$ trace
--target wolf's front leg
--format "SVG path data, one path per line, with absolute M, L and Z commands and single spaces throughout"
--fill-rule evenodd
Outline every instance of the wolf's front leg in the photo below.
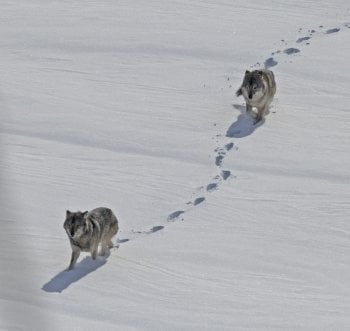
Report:
M 67 270 L 72 270 L 74 267 L 80 254 L 80 249 L 73 249 L 72 252 L 70 264 Z
M 249 115 L 251 115 L 253 111 L 252 109 L 253 107 L 247 103 L 246 104 L 246 113 Z
M 263 108 L 258 108 L 258 111 L 257 116 L 255 120 L 255 124 L 256 124 L 263 120 L 264 119 L 264 115 L 266 111 L 267 107 L 261 107 Z

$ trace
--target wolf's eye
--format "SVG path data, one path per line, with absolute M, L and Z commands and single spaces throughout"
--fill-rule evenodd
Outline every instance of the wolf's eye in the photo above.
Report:
M 256 90 L 257 88 L 257 86 L 255 84 L 253 87 L 253 90 Z

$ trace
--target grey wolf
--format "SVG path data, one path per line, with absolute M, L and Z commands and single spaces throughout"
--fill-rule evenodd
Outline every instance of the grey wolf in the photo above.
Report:
M 236 97 L 243 95 L 246 102 L 246 113 L 252 113 L 253 107 L 257 108 L 257 116 L 255 122 L 256 123 L 262 120 L 265 113 L 267 112 L 268 108 L 272 101 L 276 91 L 276 84 L 273 72 L 265 69 L 263 70 L 246 71 L 244 77 L 243 82 L 241 86 L 236 92 Z
M 111 238 L 116 235 L 118 231 L 118 220 L 112 211 L 107 208 L 101 207 L 91 210 L 93 211 L 77 212 L 72 212 L 68 210 L 66 212 L 66 218 L 64 224 L 64 228 L 68 236 L 72 250 L 71 260 L 68 269 L 69 270 L 73 269 L 79 256 L 81 251 L 87 252 L 91 252 L 92 259 L 96 259 L 99 244 L 101 243 L 101 247 L 99 255 L 105 255 L 113 245 Z

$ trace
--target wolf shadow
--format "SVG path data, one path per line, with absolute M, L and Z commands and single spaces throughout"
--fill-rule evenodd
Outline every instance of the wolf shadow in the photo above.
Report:
M 250 135 L 259 127 L 264 124 L 265 120 L 259 121 L 259 122 L 255 124 L 255 120 L 251 115 L 246 113 L 246 108 L 242 105 L 234 104 L 233 107 L 238 110 L 239 110 L 241 114 L 240 114 L 235 122 L 231 124 L 226 133 L 226 137 L 233 138 L 242 138 Z
M 75 265 L 74 269 L 68 271 L 66 270 L 62 271 L 55 276 L 49 281 L 43 285 L 42 290 L 49 292 L 56 292 L 60 293 L 67 288 L 72 284 L 78 281 L 89 274 L 95 271 L 101 267 L 106 263 L 110 253 L 108 253 L 104 256 L 98 256 L 95 261 L 89 256 L 86 257 L 80 262 Z

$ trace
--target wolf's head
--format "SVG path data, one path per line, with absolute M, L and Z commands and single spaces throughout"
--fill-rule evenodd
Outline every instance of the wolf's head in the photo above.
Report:
M 243 83 L 241 88 L 242 92 L 246 99 L 253 100 L 257 100 L 261 98 L 264 94 L 265 92 L 265 86 L 263 80 L 263 72 L 260 70 L 255 70 L 251 72 L 247 70 L 244 77 Z
M 70 212 L 68 209 L 66 212 L 66 218 L 64 224 L 64 228 L 67 233 L 68 237 L 75 238 L 73 237 L 79 238 L 86 230 L 86 226 L 87 226 L 85 217 L 88 212 L 87 211 L 82 213 L 83 212 L 77 211 L 79 212 Z

